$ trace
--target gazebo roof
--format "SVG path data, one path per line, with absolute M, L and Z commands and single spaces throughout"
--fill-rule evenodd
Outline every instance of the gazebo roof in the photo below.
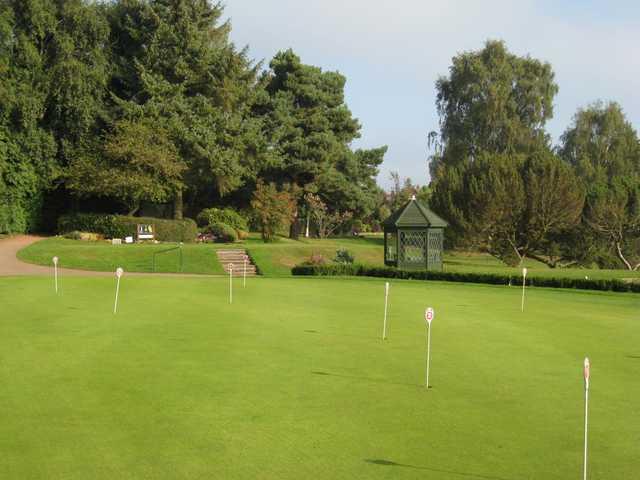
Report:
M 429 228 L 427 227 L 442 228 L 447 227 L 448 223 L 437 215 L 425 204 L 415 199 L 415 196 L 395 212 L 387 219 L 383 223 L 384 229 L 395 229 L 401 227 L 418 227 Z

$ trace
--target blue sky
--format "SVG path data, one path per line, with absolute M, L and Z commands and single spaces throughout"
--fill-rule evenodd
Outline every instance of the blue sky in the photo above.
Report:
M 480 49 L 487 39 L 503 39 L 512 52 L 537 58 L 552 63 L 560 90 L 555 100 L 554 117 L 546 127 L 556 141 L 570 123 L 577 109 L 597 100 L 614 100 L 619 102 L 636 128 L 640 120 L 640 54 L 636 51 L 640 44 L 640 2 L 625 1 L 567 0 L 512 1 L 506 0 L 388 0 L 226 0 L 226 13 L 232 23 L 232 40 L 240 47 L 249 45 L 251 58 L 267 62 L 279 50 L 291 48 L 307 63 L 329 70 L 338 70 L 347 77 L 346 102 L 363 125 L 362 138 L 353 143 L 355 147 L 390 146 L 378 180 L 384 187 L 389 186 L 389 171 L 396 171 L 420 184 L 427 183 L 427 133 L 438 128 L 438 119 L 435 107 L 435 82 L 439 75 L 446 75 L 452 56 L 462 51 Z

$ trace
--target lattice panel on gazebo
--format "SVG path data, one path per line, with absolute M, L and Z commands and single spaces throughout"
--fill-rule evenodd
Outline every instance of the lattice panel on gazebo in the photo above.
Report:
M 439 231 L 430 231 L 429 235 L 428 244 L 428 261 L 430 266 L 439 265 L 442 261 L 441 257 L 441 253 L 443 246 L 443 233 L 440 229 Z
M 417 231 L 415 232 L 401 232 L 400 239 L 400 243 L 402 251 L 402 257 L 405 262 L 416 263 L 425 263 L 426 233 Z

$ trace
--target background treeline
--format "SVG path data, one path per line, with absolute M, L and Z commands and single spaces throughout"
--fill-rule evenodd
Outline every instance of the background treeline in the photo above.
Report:
M 53 229 L 60 214 L 77 211 L 176 218 L 211 218 L 211 229 L 224 230 L 229 211 L 240 212 L 268 240 L 288 225 L 291 237 L 310 232 L 319 236 L 372 229 L 414 193 L 450 222 L 448 246 L 484 250 L 512 265 L 529 256 L 553 266 L 580 265 L 640 269 L 640 148 L 637 134 L 617 103 L 596 103 L 578 111 L 556 146 L 545 129 L 558 89 L 550 64 L 510 53 L 502 42 L 490 41 L 481 49 L 454 56 L 449 73 L 436 82 L 440 129 L 429 134 L 431 185 L 422 188 L 394 173 L 391 192 L 384 192 L 375 181 L 387 147 L 356 151 L 351 146 L 362 128 L 344 102 L 344 76 L 306 64 L 291 50 L 281 51 L 265 65 L 251 61 L 247 49 L 237 49 L 229 40 L 230 25 L 222 20 L 222 5 L 204 0 L 120 0 L 100 2 L 85 0 L 3 0 L 0 4 L 0 233 Z
M 258 185 L 285 194 L 295 231 L 308 211 L 306 198 L 313 194 L 330 215 L 366 223 L 375 215 L 383 193 L 374 181 L 387 147 L 357 151 L 350 147 L 362 128 L 344 103 L 344 76 L 305 64 L 290 50 L 278 53 L 267 65 L 255 64 L 229 41 L 230 24 L 221 21 L 222 5 L 204 0 L 123 0 L 104 2 L 81 0 L 5 0 L 0 3 L 0 232 L 54 229 L 58 214 L 71 210 L 194 218 L 206 207 L 231 206 L 238 210 L 248 209 Z
M 544 127 L 553 114 L 553 102 L 558 89 L 551 66 L 530 57 L 519 57 L 510 53 L 502 42 L 490 41 L 482 50 L 459 54 L 454 59 L 448 75 L 437 81 L 437 106 L 440 117 L 440 131 L 431 133 L 429 139 L 435 151 L 431 159 L 432 194 L 431 203 L 434 209 L 450 221 L 448 240 L 450 245 L 479 248 L 511 264 L 519 264 L 524 257 L 534 258 L 551 266 L 596 264 L 602 267 L 640 269 L 640 146 L 637 134 L 617 103 L 596 103 L 577 112 L 571 125 L 565 131 L 558 146 L 554 146 Z

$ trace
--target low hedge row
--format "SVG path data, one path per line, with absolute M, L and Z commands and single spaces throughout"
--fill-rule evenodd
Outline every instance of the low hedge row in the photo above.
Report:
M 149 224 L 154 225 L 155 238 L 160 241 L 175 242 L 194 242 L 198 234 L 196 223 L 190 219 L 177 220 L 161 219 L 150 217 L 132 217 L 116 215 L 85 213 L 62 215 L 58 221 L 58 233 L 63 234 L 74 231 L 91 232 L 101 234 L 109 238 L 122 238 L 128 236 L 136 236 L 137 224 Z
M 521 285 L 521 277 L 515 277 L 501 274 L 450 272 L 424 271 L 409 271 L 388 267 L 377 267 L 358 264 L 333 264 L 329 265 L 297 265 L 292 270 L 292 274 L 302 276 L 364 276 L 388 278 L 476 283 L 498 285 L 508 285 L 512 283 L 516 285 Z M 614 279 L 590 279 L 543 277 L 529 277 L 526 281 L 526 285 L 533 286 L 555 288 L 562 288 L 640 293 L 640 283 L 625 282 Z

